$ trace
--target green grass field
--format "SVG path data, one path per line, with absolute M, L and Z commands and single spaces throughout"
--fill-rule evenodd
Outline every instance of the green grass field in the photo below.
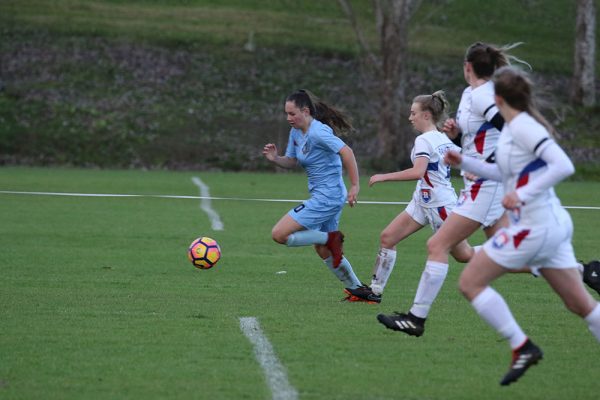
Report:
M 387 330 L 375 320 L 376 313 L 404 310 L 411 304 L 424 260 L 425 230 L 400 245 L 397 265 L 380 306 L 342 302 L 342 286 L 308 248 L 285 248 L 270 240 L 271 226 L 295 203 L 215 199 L 212 204 L 224 223 L 224 231 L 213 231 L 198 199 L 157 197 L 153 195 L 199 196 L 191 178 L 197 176 L 209 186 L 213 197 L 265 199 L 305 199 L 306 183 L 303 174 L 114 171 L 12 168 L 0 168 L 0 191 L 135 194 L 141 197 L 88 197 L 10 194 L 0 193 L 0 399 L 266 399 L 272 396 L 251 345 L 240 329 L 240 317 L 256 317 L 301 399 L 594 399 L 600 387 L 597 381 L 599 346 L 582 321 L 568 313 L 543 280 L 524 274 L 503 278 L 494 285 L 504 295 L 523 327 L 545 351 L 545 359 L 516 384 L 502 388 L 497 383 L 509 365 L 509 346 L 481 321 L 455 288 L 461 265 L 453 263 L 446 283 L 432 310 L 425 335 L 419 339 Z M 360 278 L 368 280 L 378 243 L 379 231 L 405 206 L 364 204 L 345 210 L 340 228 L 347 234 L 346 253 Z M 595 227 L 600 221 L 600 210 L 572 209 L 576 230 L 574 244 L 579 258 L 599 257 Z M 196 271 L 186 258 L 187 245 L 200 234 L 218 239 L 224 256 L 214 270 Z M 599 206 L 600 182 L 565 182 L 557 190 L 566 206 Z M 361 201 L 408 201 L 413 183 L 387 184 L 369 189 L 363 176 Z

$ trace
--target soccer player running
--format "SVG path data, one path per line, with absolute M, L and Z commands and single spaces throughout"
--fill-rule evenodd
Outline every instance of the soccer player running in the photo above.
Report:
M 287 147 L 284 156 L 279 156 L 275 144 L 266 144 L 263 149 L 264 156 L 273 163 L 284 168 L 292 168 L 299 164 L 305 169 L 308 177 L 308 187 L 311 197 L 285 214 L 272 229 L 272 237 L 275 242 L 292 247 L 314 245 L 316 251 L 330 270 L 345 286 L 348 299 L 354 301 L 363 301 L 355 296 L 350 296 L 349 290 L 358 291 L 363 286 L 356 276 L 349 261 L 343 255 L 343 235 L 338 229 L 339 222 L 346 200 L 352 208 L 356 203 L 359 187 L 359 173 L 353 150 L 334 133 L 352 130 L 352 127 L 347 117 L 337 109 L 320 100 L 307 90 L 300 90 L 291 94 L 286 98 L 284 107 L 288 122 L 291 126 Z M 342 175 L 342 164 L 347 171 L 351 186 L 347 191 Z
M 464 181 L 465 188 L 461 192 L 456 206 L 442 225 L 427 242 L 428 255 L 412 306 L 408 313 L 397 313 L 390 315 L 378 314 L 377 319 L 388 328 L 411 335 L 420 336 L 424 333 L 425 325 L 432 304 L 444 283 L 448 270 L 450 252 L 458 262 L 467 262 L 473 255 L 474 249 L 461 243 L 482 226 L 487 237 L 491 237 L 497 229 L 503 225 L 502 217 L 504 212 L 501 202 L 503 192 L 501 186 L 498 182 L 482 179 L 472 180 L 466 175 Z M 500 48 L 477 41 L 467 49 L 463 65 L 464 78 L 469 85 L 463 92 L 457 112 L 456 119 L 449 119 L 444 122 L 443 131 L 453 140 L 460 139 L 463 154 L 493 163 L 495 148 L 504 120 L 494 103 L 493 83 L 489 80 L 496 69 L 509 64 L 509 55 L 505 52 L 514 46 Z
M 593 299 L 583 285 L 572 245 L 573 224 L 569 214 L 562 206 L 554 191 L 553 186 L 575 172 L 570 159 L 552 138 L 552 128 L 535 107 L 532 100 L 532 85 L 527 75 L 523 72 L 511 67 L 503 67 L 494 74 L 495 100 L 498 108 L 506 122 L 496 149 L 496 164 L 486 163 L 479 159 L 448 151 L 446 159 L 449 164 L 483 177 L 503 183 L 505 194 L 501 203 L 508 211 L 509 225 L 495 233 L 471 259 L 461 274 L 459 282 L 460 290 L 481 317 L 500 334 L 507 339 L 513 351 L 511 367 L 501 381 L 500 385 L 508 385 L 521 377 L 528 368 L 542 359 L 543 351 L 529 339 L 517 323 L 502 296 L 489 286 L 492 281 L 508 272 L 528 266 L 539 271 L 552 288 L 561 298 L 568 309 L 584 319 L 593 335 L 600 341 L 600 304 Z
M 390 173 L 373 175 L 369 182 L 370 187 L 379 182 L 418 180 L 412 198 L 406 209 L 396 216 L 380 234 L 380 247 L 375 263 L 371 285 L 372 298 L 379 302 L 396 261 L 396 245 L 425 226 L 430 225 L 433 231 L 437 231 L 456 204 L 457 196 L 450 179 L 450 167 L 442 160 L 446 151 L 459 148 L 451 142 L 447 135 L 438 130 L 446 118 L 449 104 L 443 91 L 438 91 L 430 95 L 419 95 L 414 98 L 411 105 L 409 120 L 418 133 L 411 154 L 412 167 L 404 170 Z M 457 247 L 457 251 L 469 252 L 467 242 L 461 242 Z

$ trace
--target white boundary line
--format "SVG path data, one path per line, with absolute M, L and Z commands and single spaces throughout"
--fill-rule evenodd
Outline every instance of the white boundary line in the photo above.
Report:
M 225 197 L 203 196 L 166 195 L 140 194 L 110 194 L 78 193 L 56 192 L 19 191 L 6 191 L 0 190 L 0 194 L 36 195 L 59 196 L 86 197 L 139 197 L 181 199 L 198 199 L 244 201 L 269 202 L 276 202 L 297 203 L 305 201 L 307 199 L 276 199 L 254 198 Z M 392 205 L 407 205 L 407 202 L 373 201 L 358 201 L 357 204 Z M 600 206 L 563 206 L 564 208 L 571 209 L 594 210 L 600 210 Z
M 240 317 L 240 327 L 243 333 L 253 345 L 256 358 L 264 372 L 274 400 L 294 400 L 298 398 L 298 393 L 295 388 L 290 385 L 285 369 L 280 363 L 271 344 L 264 334 L 256 317 Z
M 224 230 L 224 225 L 220 218 L 219 214 L 212 208 L 210 195 L 209 188 L 201 179 L 197 177 L 193 177 L 192 182 L 199 188 L 201 197 L 202 197 L 200 206 L 203 211 L 207 214 L 210 220 L 211 224 L 211 228 L 216 231 L 220 231 Z

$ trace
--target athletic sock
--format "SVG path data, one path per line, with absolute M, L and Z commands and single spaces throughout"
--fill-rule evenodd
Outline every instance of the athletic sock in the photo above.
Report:
M 331 256 L 324 260 L 323 260 L 331 272 L 343 283 L 346 288 L 350 288 L 354 289 L 362 286 L 362 284 L 355 274 L 349 261 L 343 256 L 340 265 L 336 268 L 333 267 L 332 257 Z
M 430 309 L 433 302 L 437 296 L 444 282 L 448 272 L 448 264 L 428 260 L 420 280 L 414 300 L 413 305 L 409 311 L 418 318 L 427 318 Z
M 589 330 L 591 331 L 598 341 L 600 341 L 600 303 L 597 303 L 596 307 L 585 317 L 585 321 L 587 322 Z
M 295 232 L 288 236 L 286 243 L 287 247 L 295 247 L 311 245 L 315 244 L 319 244 L 323 245 L 327 243 L 328 236 L 327 232 L 323 232 L 315 230 L 304 230 Z
M 527 337 L 519 326 L 502 296 L 492 288 L 488 286 L 471 301 L 472 305 L 481 318 L 485 320 L 488 324 L 509 341 L 511 348 L 516 349 L 526 341 Z
M 374 293 L 380 295 L 382 294 L 395 264 L 396 256 L 396 251 L 391 249 L 380 248 L 376 259 L 373 276 L 371 283 L 371 288 Z

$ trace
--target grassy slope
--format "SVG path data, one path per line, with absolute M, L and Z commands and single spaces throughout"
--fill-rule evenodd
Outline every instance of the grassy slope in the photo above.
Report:
M 335 1 L 152 1 L 8 0 L 0 3 L 1 53 L 0 76 L 7 89 L 0 93 L 0 134 L 1 162 L 112 167 L 259 169 L 267 167 L 256 150 L 266 139 L 284 145 L 287 127 L 281 116 L 280 103 L 283 96 L 298 87 L 307 87 L 351 113 L 359 132 L 352 142 L 365 165 L 373 151 L 378 99 L 370 81 L 361 79 L 354 35 Z M 523 0 L 489 1 L 483 11 L 475 0 L 425 2 L 411 24 L 411 79 L 407 84 L 409 93 L 422 93 L 444 88 L 456 104 L 464 83 L 457 69 L 465 47 L 476 39 L 501 44 L 525 41 L 514 53 L 529 62 L 543 75 L 547 96 L 554 104 L 546 111 L 564 134 L 563 140 L 574 148 L 572 153 L 581 164 L 596 161 L 598 154 L 576 148 L 600 148 L 595 127 L 600 125 L 594 110 L 571 110 L 564 102 L 572 56 L 574 6 L 571 2 Z M 376 46 L 373 18 L 368 2 L 353 2 L 371 45 Z M 254 32 L 258 51 L 250 54 L 242 50 L 250 32 Z M 580 168 L 593 175 L 596 167 Z
M 313 0 L 299 2 L 264 0 L 242 1 L 237 0 L 145 1 L 96 0 L 90 1 L 60 0 L 50 3 L 38 0 L 12 1 L 3 2 L 4 22 L 43 27 L 67 33 L 90 34 L 158 40 L 228 44 L 238 47 L 246 42 L 249 32 L 254 32 L 258 45 L 285 48 L 301 48 L 338 53 L 354 53 L 357 49 L 354 34 L 335 1 L 324 2 Z M 425 2 L 411 23 L 411 48 L 420 54 L 429 57 L 455 57 L 462 54 L 466 46 L 476 40 L 502 44 L 523 41 L 527 46 L 514 51 L 542 71 L 567 72 L 571 70 L 575 12 L 573 3 L 557 0 L 541 2 L 534 0 L 495 0 L 486 2 L 485 11 L 478 0 Z M 377 45 L 371 8 L 367 2 L 353 1 L 360 23 L 372 45 Z

